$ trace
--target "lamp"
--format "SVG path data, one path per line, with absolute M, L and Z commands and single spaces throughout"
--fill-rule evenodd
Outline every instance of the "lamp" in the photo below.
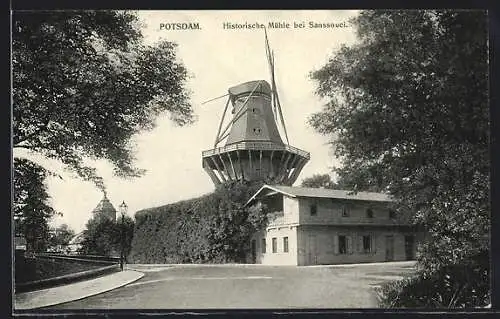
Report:
M 119 207 L 120 212 L 122 215 L 122 217 L 125 213 L 126 214 L 128 207 L 124 201 L 122 201 L 122 205 L 121 203 Z
M 121 214 L 121 242 L 120 261 L 120 267 L 123 272 L 124 260 L 124 217 L 127 212 L 128 207 L 124 201 L 123 200 L 121 205 L 120 203 L 119 209 Z

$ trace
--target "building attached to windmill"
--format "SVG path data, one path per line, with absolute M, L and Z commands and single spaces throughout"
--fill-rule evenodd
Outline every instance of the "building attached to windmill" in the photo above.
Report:
M 423 234 L 407 221 L 401 219 L 398 213 L 390 208 L 393 200 L 386 194 L 361 192 L 354 194 L 347 190 L 333 190 L 296 187 L 291 186 L 297 179 L 301 171 L 310 159 L 309 153 L 290 145 L 279 100 L 274 73 L 274 57 L 266 35 L 266 50 L 271 76 L 271 86 L 266 80 L 255 80 L 239 84 L 228 89 L 228 97 L 219 126 L 213 148 L 202 152 L 202 166 L 215 185 L 235 181 L 265 181 L 264 185 L 245 205 L 266 205 L 270 210 L 267 226 L 250 237 L 248 262 L 279 265 L 304 265 L 413 260 L 416 256 L 416 243 L 423 239 Z M 223 126 L 230 104 L 232 116 L 230 122 Z M 284 134 L 280 136 L 279 123 Z

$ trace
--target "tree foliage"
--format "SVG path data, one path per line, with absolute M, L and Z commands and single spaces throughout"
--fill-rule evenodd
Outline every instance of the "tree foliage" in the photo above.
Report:
M 313 176 L 305 178 L 302 180 L 301 185 L 302 187 L 319 188 L 323 188 L 334 189 L 338 188 L 338 186 L 332 179 L 330 175 L 331 174 L 314 174 Z
M 317 93 L 328 101 L 324 109 L 310 118 L 310 123 L 318 132 L 335 135 L 335 154 L 342 160 L 342 167 L 336 170 L 343 181 L 352 189 L 385 191 L 394 195 L 401 207 L 414 213 L 414 220 L 428 228 L 430 238 L 422 248 L 419 261 L 425 271 L 434 272 L 446 265 L 458 264 L 470 257 L 489 249 L 490 205 L 489 192 L 489 172 L 490 168 L 489 137 L 487 19 L 484 11 L 421 10 L 417 11 L 364 11 L 352 21 L 357 31 L 358 43 L 350 47 L 343 46 L 324 67 L 311 73 L 318 86 Z
M 13 13 L 12 45 L 13 89 L 13 149 L 22 148 L 61 161 L 82 177 L 93 180 L 102 188 L 102 182 L 93 168 L 85 165 L 84 158 L 105 159 L 114 164 L 115 172 L 118 176 L 138 176 L 142 171 L 134 166 L 134 156 L 130 138 L 139 131 L 152 129 L 158 116 L 166 111 L 174 122 L 180 125 L 192 123 L 193 113 L 185 86 L 188 75 L 185 66 L 177 61 L 174 42 L 163 41 L 151 46 L 144 44 L 137 17 L 129 12 L 105 11 L 74 11 L 28 12 Z
M 144 171 L 134 166 L 134 147 L 130 141 L 134 134 L 154 127 L 156 118 L 166 112 L 176 124 L 183 125 L 193 122 L 193 111 L 189 101 L 189 93 L 185 86 L 188 76 L 186 68 L 177 60 L 175 43 L 162 41 L 152 45 L 145 45 L 136 16 L 129 12 L 105 11 L 23 11 L 14 13 L 12 19 L 13 143 L 15 158 L 19 155 L 17 151 L 21 149 L 60 161 L 84 179 L 93 180 L 99 188 L 104 189 L 102 179 L 97 175 L 96 170 L 85 163 L 86 158 L 107 160 L 113 164 L 116 176 L 138 176 Z M 46 244 L 48 230 L 47 221 L 55 213 L 47 202 L 48 196 L 42 182 L 48 172 L 34 163 L 16 158 L 14 165 L 14 211 L 17 229 L 26 235 L 28 241 L 40 251 Z M 98 251 L 107 251 L 102 246 Z
M 47 247 L 49 236 L 49 229 L 48 220 L 56 214 L 55 210 L 50 205 L 45 180 L 47 173 L 44 168 L 30 161 L 23 159 L 14 159 L 13 190 L 13 201 L 12 205 L 14 222 L 14 233 L 24 236 L 27 242 L 27 250 L 37 252 L 44 251 Z
M 67 224 L 63 224 L 59 226 L 52 229 L 51 228 L 50 234 L 48 240 L 48 247 L 58 248 L 62 246 L 66 246 L 75 235 L 75 234 L 74 230 L 70 228 Z
M 83 235 L 83 239 L 79 253 L 87 255 L 114 256 L 119 257 L 123 245 L 125 258 L 129 254 L 131 246 L 135 224 L 134 220 L 128 216 L 119 217 L 116 221 L 105 217 L 96 216 L 88 221 Z
M 261 185 L 261 183 L 256 184 L 238 183 L 219 186 L 214 192 L 201 197 L 136 212 L 136 226 L 129 261 L 141 263 L 195 263 L 218 262 L 244 262 L 249 250 L 249 241 L 252 234 L 267 222 L 266 207 L 249 207 L 243 206 L 246 202 Z
M 404 307 L 413 308 L 471 308 L 485 305 L 485 300 L 489 300 L 491 288 L 489 284 L 489 254 L 485 251 L 482 252 L 469 258 L 460 264 L 450 264 L 442 267 L 435 272 L 431 273 L 418 272 L 415 276 L 406 278 L 400 281 L 394 282 L 386 282 L 378 289 L 379 301 L 379 305 L 384 308 L 400 308 Z

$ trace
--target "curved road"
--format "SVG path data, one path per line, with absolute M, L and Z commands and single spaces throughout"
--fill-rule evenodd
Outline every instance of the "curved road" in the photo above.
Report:
M 128 268 L 144 272 L 146 274 L 141 280 L 109 292 L 72 302 L 46 308 L 47 309 L 205 309 L 236 308 L 240 309 L 315 308 L 377 308 L 377 299 L 373 288 L 387 281 L 399 279 L 406 274 L 412 273 L 414 262 L 393 262 L 389 263 L 329 266 L 296 267 L 292 266 L 234 265 L 129 265 Z

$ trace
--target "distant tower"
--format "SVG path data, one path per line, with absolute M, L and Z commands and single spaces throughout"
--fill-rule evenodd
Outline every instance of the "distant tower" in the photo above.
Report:
M 213 149 L 202 151 L 202 166 L 216 185 L 227 181 L 244 180 L 250 181 L 259 180 L 264 180 L 268 183 L 290 185 L 294 183 L 302 169 L 309 160 L 309 153 L 289 145 L 287 133 L 278 97 L 274 75 L 274 55 L 271 51 L 266 33 L 266 51 L 271 73 L 271 85 L 264 80 L 246 82 L 235 86 L 228 89 L 228 98 L 219 127 Z M 229 104 L 231 104 L 233 117 L 223 130 L 221 130 Z M 278 129 L 278 116 L 280 119 L 287 143 L 283 142 Z M 219 145 L 223 140 L 227 140 L 224 146 Z
M 92 212 L 94 216 L 94 218 L 106 218 L 115 221 L 116 219 L 116 210 L 112 204 L 107 197 L 106 193 L 104 193 L 104 197 L 103 198 Z

